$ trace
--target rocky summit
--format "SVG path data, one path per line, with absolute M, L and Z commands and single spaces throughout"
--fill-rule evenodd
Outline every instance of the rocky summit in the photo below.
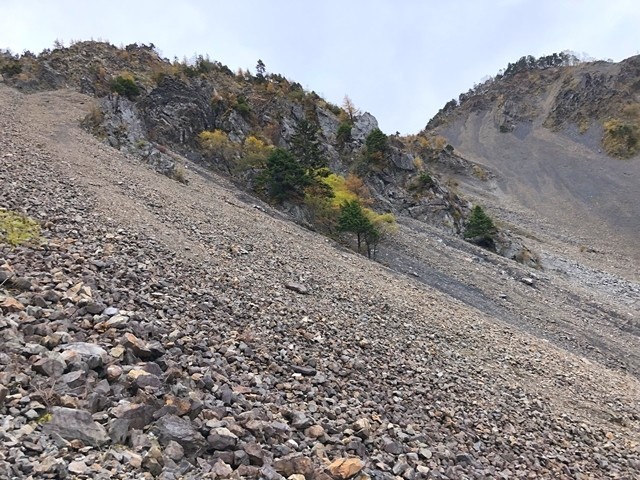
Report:
M 529 239 L 538 249 L 543 268 L 538 270 L 465 241 L 460 236 L 410 217 L 398 219 L 398 233 L 381 247 L 377 263 L 293 221 L 292 215 L 244 192 L 228 179 L 175 152 L 170 158 L 182 167 L 183 182 L 157 172 L 138 156 L 105 143 L 79 126 L 99 101 L 73 87 L 24 93 L 0 83 L 0 220 L 4 236 L 0 246 L 0 478 L 15 479 L 336 479 L 635 479 L 640 473 L 640 403 L 639 286 L 626 257 L 613 253 L 605 240 L 581 252 L 552 225 L 540 221 L 538 235 Z M 46 78 L 61 79 L 51 62 Z

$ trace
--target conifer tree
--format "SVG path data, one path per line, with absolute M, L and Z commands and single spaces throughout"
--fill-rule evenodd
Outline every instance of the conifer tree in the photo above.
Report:
M 479 205 L 475 205 L 467 222 L 467 224 L 464 233 L 464 238 L 473 240 L 477 243 L 490 246 L 493 245 L 493 235 L 496 229 L 492 220 Z
M 316 126 L 306 119 L 303 119 L 296 125 L 294 133 L 291 138 L 291 151 L 303 167 L 312 170 L 318 169 L 326 166 L 326 160 L 322 152 L 320 145 L 320 140 L 318 137 L 318 130 Z
M 362 242 L 366 239 L 367 235 L 373 235 L 374 226 L 365 213 L 363 207 L 356 199 L 352 201 L 347 201 L 341 206 L 338 221 L 338 231 L 354 233 L 356 235 L 358 248 L 359 253 L 361 250 Z

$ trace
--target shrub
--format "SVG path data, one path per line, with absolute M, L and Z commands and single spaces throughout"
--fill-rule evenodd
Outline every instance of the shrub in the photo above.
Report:
M 136 83 L 133 77 L 129 74 L 123 74 L 114 78 L 111 82 L 111 91 L 119 94 L 126 97 L 130 100 L 134 100 L 140 93 L 140 89 Z
M 239 114 L 240 113 L 243 117 L 247 117 L 251 113 L 251 108 L 246 99 L 243 95 L 239 95 L 237 98 L 235 107 Z
M 433 188 L 435 184 L 434 180 L 428 172 L 421 172 L 415 180 L 415 181 L 411 186 L 412 189 L 420 192 L 426 190 Z
M 336 138 L 339 144 L 344 145 L 350 142 L 351 138 L 352 124 L 349 122 L 342 122 L 339 126 L 337 131 Z
M 624 122 L 618 119 L 614 119 L 604 123 L 604 133 L 602 142 L 605 150 L 609 155 L 622 158 L 628 158 L 637 153 L 640 149 L 640 129 L 637 124 Z
M 188 181 L 185 174 L 186 173 L 184 168 L 183 167 L 177 166 L 172 173 L 171 178 L 172 178 L 180 183 L 184 184 L 188 184 Z
M 89 111 L 82 121 L 81 125 L 93 134 L 101 138 L 105 136 L 106 134 L 103 123 L 105 118 L 103 110 L 95 104 L 91 106 Z
M 366 147 L 367 157 L 371 159 L 382 159 L 384 155 L 388 150 L 389 148 L 387 135 L 383 133 L 380 129 L 376 128 L 367 136 L 365 143 Z
M 22 71 L 22 67 L 21 63 L 17 60 L 11 60 L 0 67 L 0 72 L 7 77 L 9 77 L 20 74 Z
M 212 131 L 204 131 L 199 134 L 198 138 L 200 145 L 206 154 L 216 163 L 220 163 L 225 166 L 226 170 L 231 174 L 231 164 L 234 160 L 238 152 L 239 148 L 238 144 L 232 142 L 224 131 L 216 129 Z

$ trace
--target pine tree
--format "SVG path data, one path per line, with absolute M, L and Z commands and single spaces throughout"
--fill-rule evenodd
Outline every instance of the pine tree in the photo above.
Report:
M 262 60 L 260 59 L 259 59 L 256 66 L 256 78 L 261 82 L 265 80 L 265 77 L 266 67 Z
M 367 156 L 370 159 L 377 160 L 381 160 L 387 152 L 389 148 L 388 143 L 388 139 L 387 135 L 383 133 L 380 129 L 376 128 L 370 132 L 365 141 Z
M 282 149 L 274 149 L 266 160 L 266 168 L 263 174 L 262 180 L 266 185 L 270 195 L 277 200 L 284 200 L 304 196 L 304 189 L 313 182 L 302 166 L 296 160 L 290 152 Z
M 363 240 L 366 240 L 367 235 L 373 235 L 374 226 L 367 216 L 362 206 L 356 199 L 352 201 L 347 201 L 341 206 L 338 221 L 338 231 L 354 233 L 356 235 L 358 248 L 358 252 L 360 252 Z
M 489 246 L 493 244 L 493 235 L 496 230 L 495 226 L 492 220 L 483 210 L 479 205 L 475 205 L 468 220 L 464 235 L 465 239 L 471 239 L 480 244 L 485 244 Z
M 326 160 L 320 147 L 321 143 L 318 137 L 318 131 L 317 127 L 307 120 L 303 118 L 296 126 L 293 134 L 291 138 L 291 150 L 302 166 L 310 170 L 315 170 L 327 166 Z

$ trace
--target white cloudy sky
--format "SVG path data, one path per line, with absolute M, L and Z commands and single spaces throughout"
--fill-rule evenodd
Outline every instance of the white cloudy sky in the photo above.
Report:
M 114 0 L 103 2 L 72 0 L 41 1 L 31 0 L 0 0 L 0 47 L 19 52 L 27 49 L 36 53 L 53 45 L 55 38 L 65 41 L 103 38 L 116 45 L 134 43 L 154 43 L 166 58 L 205 54 L 235 69 L 239 67 L 254 69 L 257 60 L 262 58 L 269 72 L 280 73 L 338 104 L 347 93 L 358 107 L 375 115 L 385 132 L 416 133 L 444 103 L 523 55 L 539 56 L 568 49 L 597 58 L 620 60 L 640 53 L 640 2 L 633 0 L 325 0 L 313 2 L 302 0 L 190 0 L 186 1 Z

